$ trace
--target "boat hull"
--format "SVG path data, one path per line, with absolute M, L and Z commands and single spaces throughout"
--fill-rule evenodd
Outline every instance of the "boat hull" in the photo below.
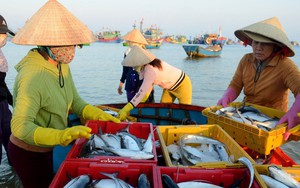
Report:
M 220 56 L 222 52 L 222 48 L 218 50 L 214 50 L 206 48 L 203 47 L 199 45 L 194 44 L 192 45 L 183 45 L 183 47 L 186 53 L 189 57 L 199 57 L 203 58 L 212 57 L 216 57 Z
M 189 105 L 170 103 L 140 103 L 139 105 L 130 111 L 130 116 L 135 117 L 137 122 L 149 122 L 154 125 L 173 125 L 194 124 L 207 124 L 207 117 L 202 115 L 202 111 L 205 107 L 194 105 Z M 101 105 L 101 108 L 110 107 L 117 109 L 120 109 L 127 104 L 125 103 L 120 103 L 116 104 L 105 104 Z
M 97 39 L 100 41 L 98 42 L 112 43 L 121 43 L 122 41 L 122 39 L 118 37 L 114 37 L 116 38 L 101 38 Z

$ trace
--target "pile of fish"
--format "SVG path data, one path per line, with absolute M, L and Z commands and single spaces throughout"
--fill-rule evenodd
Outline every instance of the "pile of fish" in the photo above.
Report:
M 133 188 L 133 186 L 132 186 L 121 179 L 117 177 L 119 173 L 108 174 L 110 173 L 100 172 L 103 175 L 108 177 L 108 179 L 101 179 L 93 180 L 90 175 L 81 175 L 73 179 L 67 183 L 64 187 L 65 188 Z M 150 188 L 150 183 L 148 179 L 146 174 L 143 173 L 139 176 L 137 184 L 137 188 Z
M 175 183 L 175 182 L 170 176 L 166 174 L 162 174 L 162 180 L 163 188 L 198 188 L 202 187 L 209 188 L 222 188 L 219 186 L 212 183 L 214 182 L 209 182 L 205 180 L 198 179 L 190 181 L 181 182 Z M 244 164 L 248 169 L 250 173 L 250 181 L 248 187 L 249 188 L 252 186 L 254 178 L 254 170 L 251 161 L 245 157 L 241 157 L 235 162 L 240 162 Z M 228 187 L 232 188 L 236 188 L 240 186 L 240 185 L 243 181 L 245 179 L 246 173 L 242 176 L 242 177 L 237 180 L 230 186 Z M 178 177 L 179 176 L 175 174 L 175 176 L 177 176 Z
M 264 175 L 265 174 L 260 174 L 260 175 L 265 182 L 268 187 L 288 188 L 300 188 L 300 183 L 294 179 L 291 175 L 277 166 L 276 166 L 273 165 L 268 167 L 269 172 L 270 176 Z
M 168 145 L 167 148 L 168 151 L 173 164 L 178 165 L 176 164 L 181 164 L 185 166 L 195 165 L 200 162 L 210 162 L 223 161 L 227 162 L 232 163 L 229 155 L 226 150 L 227 146 L 223 143 L 219 141 L 209 137 L 198 135 L 191 134 L 187 134 L 180 137 L 179 142 Z
M 239 122 L 259 128 L 265 131 L 270 131 L 275 128 L 279 121 L 279 118 L 275 117 L 273 118 L 268 116 L 264 114 L 259 110 L 251 106 L 243 106 L 239 108 L 235 108 L 235 107 L 230 106 L 228 107 L 222 108 L 216 111 L 215 113 L 219 116 L 224 116 L 232 119 Z
M 92 158 L 96 156 L 115 156 L 128 157 L 134 159 L 150 159 L 154 158 L 153 149 L 153 137 L 151 133 L 149 133 L 147 140 L 139 138 L 129 132 L 130 123 L 126 128 L 121 130 L 115 134 L 111 134 L 107 133 L 103 134 L 101 130 L 99 130 L 100 134 L 93 134 L 90 139 L 86 142 L 81 151 L 78 157 L 81 158 Z

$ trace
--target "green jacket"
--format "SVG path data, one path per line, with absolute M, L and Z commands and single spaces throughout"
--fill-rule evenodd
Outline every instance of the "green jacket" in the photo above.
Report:
M 44 59 L 38 52 L 36 48 L 29 51 L 29 53 L 15 67 L 18 73 L 17 78 L 16 76 L 13 92 L 14 100 L 14 109 L 11 124 L 12 134 L 16 137 L 24 141 L 29 144 L 35 145 L 34 140 L 34 132 L 38 126 L 63 130 L 67 127 L 67 121 L 69 110 L 80 116 L 82 115 L 82 110 L 87 104 L 79 95 L 73 81 L 69 65 L 65 64 L 61 64 L 62 73 L 64 81 L 64 87 L 61 88 L 59 82 L 59 73 L 58 68 Z

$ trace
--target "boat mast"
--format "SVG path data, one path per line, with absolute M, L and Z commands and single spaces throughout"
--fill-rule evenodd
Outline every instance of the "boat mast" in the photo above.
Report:
M 140 23 L 140 30 L 142 34 L 143 32 L 142 26 L 143 24 L 143 19 L 144 21 L 143 17 Z

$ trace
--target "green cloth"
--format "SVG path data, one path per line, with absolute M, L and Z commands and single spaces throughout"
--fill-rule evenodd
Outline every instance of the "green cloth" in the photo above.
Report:
M 61 88 L 59 82 L 59 72 L 57 67 L 47 61 L 38 53 L 37 49 L 32 49 L 15 67 L 18 73 L 17 77 L 16 77 L 13 91 L 14 101 L 14 106 L 13 115 L 11 123 L 11 127 L 13 135 L 29 144 L 34 145 L 34 132 L 38 126 L 62 130 L 67 127 L 67 121 L 69 110 L 80 116 L 82 115 L 82 110 L 87 104 L 79 95 L 73 81 L 69 66 L 68 64 L 61 64 L 62 73 L 64 81 L 64 87 Z

